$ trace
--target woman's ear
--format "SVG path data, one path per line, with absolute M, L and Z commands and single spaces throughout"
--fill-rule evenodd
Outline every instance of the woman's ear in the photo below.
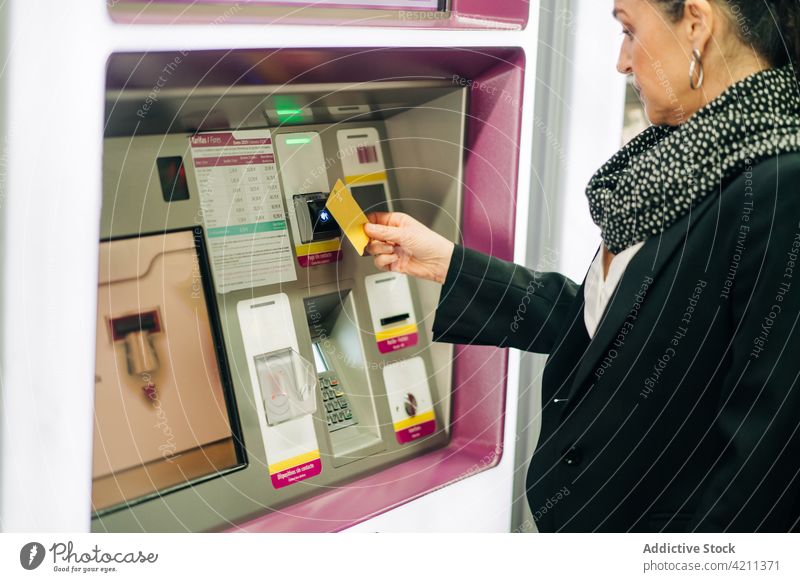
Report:
M 709 0 L 686 0 L 682 28 L 685 32 L 688 43 L 691 45 L 690 54 L 692 49 L 698 49 L 704 55 L 708 45 L 711 40 L 714 28 L 716 15 L 713 6 Z

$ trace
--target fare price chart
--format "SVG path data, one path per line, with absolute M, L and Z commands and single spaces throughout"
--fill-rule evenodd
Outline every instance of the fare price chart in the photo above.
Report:
M 249 130 L 234 132 L 201 133 L 189 138 L 198 186 L 203 218 L 215 282 L 219 293 L 297 280 L 285 211 L 283 206 L 270 130 Z

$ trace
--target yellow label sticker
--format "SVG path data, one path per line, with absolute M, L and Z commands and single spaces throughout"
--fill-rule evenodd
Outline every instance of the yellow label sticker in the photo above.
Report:
M 331 212 L 344 233 L 361 256 L 370 240 L 362 228 L 368 221 L 364 213 L 348 189 L 340 179 L 336 183 L 327 201 L 326 206 Z

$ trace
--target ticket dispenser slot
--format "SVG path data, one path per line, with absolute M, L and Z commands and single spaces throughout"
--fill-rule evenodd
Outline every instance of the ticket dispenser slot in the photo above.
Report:
M 334 290 L 304 299 L 305 311 L 313 348 L 319 385 L 320 411 L 326 425 L 333 455 L 333 466 L 338 467 L 384 450 L 385 446 L 381 438 L 374 397 L 368 375 L 354 301 L 350 290 Z
M 380 325 L 383 327 L 389 326 L 396 323 L 408 321 L 410 317 L 410 313 L 401 313 L 399 314 L 382 318 L 380 320 Z

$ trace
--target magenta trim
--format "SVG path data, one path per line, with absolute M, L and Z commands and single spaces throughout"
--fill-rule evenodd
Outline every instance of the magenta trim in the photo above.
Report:
M 390 353 L 399 350 L 417 345 L 418 341 L 418 333 L 412 333 L 380 341 L 377 342 L 378 348 L 381 354 Z
M 419 439 L 429 435 L 436 431 L 436 420 L 434 419 L 396 432 L 396 436 L 398 443 L 405 444 Z
M 321 459 L 316 459 L 300 466 L 287 469 L 271 475 L 271 480 L 274 488 L 279 489 L 318 475 L 321 471 Z
M 297 257 L 298 263 L 301 267 L 305 268 L 328 264 L 341 261 L 342 257 L 342 250 L 332 251 L 307 255 L 301 255 Z

